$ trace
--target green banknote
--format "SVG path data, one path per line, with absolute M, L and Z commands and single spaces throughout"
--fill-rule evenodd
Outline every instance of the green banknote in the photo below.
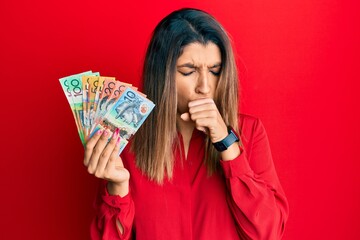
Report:
M 66 95 L 74 116 L 78 130 L 80 138 L 83 144 L 85 144 L 85 138 L 86 140 L 85 131 L 85 127 L 83 109 L 83 90 L 82 77 L 87 75 L 92 76 L 99 76 L 99 73 L 93 73 L 92 71 L 88 71 L 82 73 L 69 76 L 59 79 L 61 85 L 62 85 L 65 95 Z

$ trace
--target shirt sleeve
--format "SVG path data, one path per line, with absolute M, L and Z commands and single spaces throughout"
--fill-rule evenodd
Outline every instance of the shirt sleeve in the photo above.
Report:
M 130 193 L 123 197 L 110 195 L 107 190 L 107 181 L 103 180 L 99 187 L 98 195 L 94 203 L 96 214 L 91 224 L 90 229 L 91 239 L 95 240 L 106 239 L 118 239 L 125 240 L 131 239 L 131 235 L 134 216 L 135 210 L 134 204 Z M 121 233 L 118 227 L 119 222 L 123 228 L 123 233 Z
M 230 208 L 236 221 L 239 235 L 244 239 L 280 239 L 283 234 L 288 215 L 288 203 L 277 176 L 273 162 L 268 140 L 267 135 L 263 126 L 258 118 L 250 123 L 249 130 L 244 129 L 248 123 L 244 123 L 241 138 L 244 144 L 244 151 L 236 159 L 229 161 L 220 161 L 225 176 L 228 193 L 227 201 Z

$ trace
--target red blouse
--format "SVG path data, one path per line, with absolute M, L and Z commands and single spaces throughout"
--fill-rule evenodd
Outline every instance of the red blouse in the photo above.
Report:
M 288 204 L 275 170 L 265 129 L 259 119 L 246 115 L 240 115 L 240 134 L 244 149 L 243 153 L 235 159 L 230 161 L 220 161 L 221 169 L 211 176 L 207 176 L 207 169 L 203 162 L 204 152 L 204 133 L 194 130 L 189 147 L 187 159 L 182 159 L 179 152 L 175 152 L 175 163 L 172 181 L 165 180 L 164 185 L 159 185 L 148 179 L 135 165 L 135 156 L 128 149 L 121 154 L 125 166 L 131 174 L 130 183 L 130 193 L 124 197 L 110 196 L 106 190 L 106 181 L 101 185 L 99 197 L 95 203 L 97 214 L 91 225 L 91 233 L 92 239 L 96 239 L 185 240 L 213 240 L 258 239 L 280 239 L 284 231 L 284 227 L 288 216 Z M 116 226 L 116 219 L 118 219 L 124 228 L 122 235 Z

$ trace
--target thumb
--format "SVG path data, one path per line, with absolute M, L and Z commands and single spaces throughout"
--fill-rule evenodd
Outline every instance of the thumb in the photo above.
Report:
M 180 118 L 185 121 L 190 121 L 191 120 L 190 115 L 189 113 L 184 113 L 180 115 Z

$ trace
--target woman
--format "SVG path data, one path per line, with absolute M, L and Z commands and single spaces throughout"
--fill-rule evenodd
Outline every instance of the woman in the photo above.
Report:
M 163 19 L 156 27 L 147 51 L 143 74 L 144 93 L 156 104 L 155 109 L 139 130 L 120 158 L 117 154 L 119 147 L 118 130 L 112 134 L 107 130 L 100 130 L 87 143 L 84 156 L 84 163 L 90 173 L 104 180 L 96 203 L 97 215 L 91 227 L 92 239 L 207 239 L 280 239 L 283 233 L 288 214 L 288 204 L 275 171 L 265 130 L 257 118 L 238 113 L 238 80 L 236 66 L 230 41 L 224 29 L 213 17 L 202 11 L 194 9 L 182 9 L 172 13 Z

